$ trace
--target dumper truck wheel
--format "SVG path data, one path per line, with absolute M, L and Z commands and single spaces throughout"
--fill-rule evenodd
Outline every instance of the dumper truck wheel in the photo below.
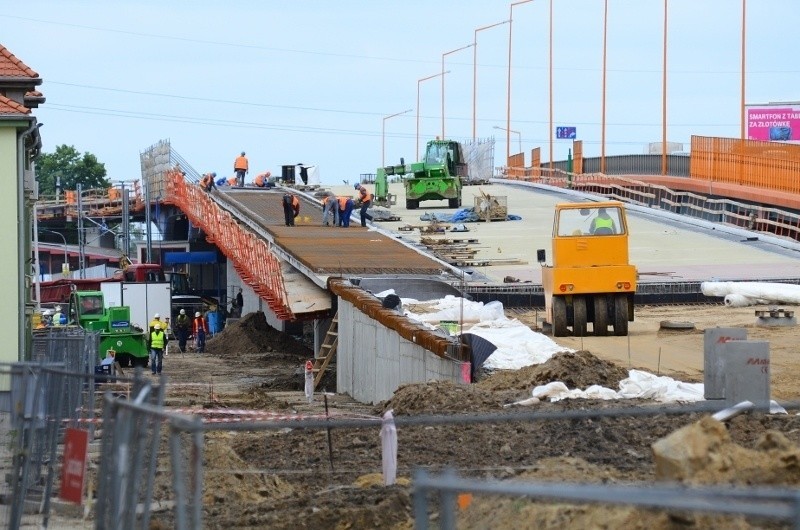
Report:
M 459 198 L 450 198 L 452 199 L 448 199 L 449 208 L 457 208 L 461 207 L 461 199 Z
M 613 325 L 614 329 L 614 334 L 617 336 L 624 336 L 628 335 L 628 297 L 624 294 L 618 294 L 615 298 L 614 323 Z
M 582 296 L 575 296 L 573 299 L 573 335 L 577 337 L 585 337 L 587 334 L 587 313 L 586 298 Z
M 594 307 L 594 319 L 593 330 L 595 336 L 606 336 L 608 333 L 608 327 L 609 321 L 607 297 L 604 295 L 596 295 L 593 297 Z
M 567 327 L 567 309 L 564 297 L 558 296 L 553 296 L 552 303 L 553 325 L 552 323 L 553 336 L 557 337 L 568 336 L 569 334 Z
M 417 200 L 411 199 L 407 199 L 406 202 L 406 209 L 411 210 L 417 209 L 419 205 L 419 201 Z

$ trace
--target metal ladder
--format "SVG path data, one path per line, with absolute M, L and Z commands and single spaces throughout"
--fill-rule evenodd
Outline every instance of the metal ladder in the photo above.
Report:
M 338 342 L 338 311 L 332 319 L 331 324 L 324 339 L 317 356 L 314 361 L 313 371 L 314 375 L 314 388 L 315 390 L 324 375 L 329 364 L 336 354 Z

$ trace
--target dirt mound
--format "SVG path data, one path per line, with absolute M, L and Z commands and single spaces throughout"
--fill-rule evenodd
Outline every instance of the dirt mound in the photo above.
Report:
M 587 351 L 576 352 L 561 352 L 554 355 L 544 363 L 523 368 L 519 370 L 496 372 L 475 384 L 480 388 L 487 391 L 510 390 L 529 390 L 536 386 L 542 385 L 555 381 L 560 381 L 564 383 L 571 389 L 577 388 L 584 389 L 592 385 L 599 385 L 613 389 L 618 389 L 620 381 L 628 377 L 628 371 L 610 362 L 600 359 Z
M 304 358 L 313 358 L 313 351 L 292 336 L 277 330 L 267 323 L 263 312 L 257 312 L 246 315 L 235 323 L 226 326 L 222 332 L 209 339 L 206 345 L 206 352 L 221 356 L 237 356 L 244 354 L 276 351 Z
M 474 385 L 462 385 L 447 381 L 431 381 L 426 383 L 402 385 L 398 388 L 391 399 L 380 404 L 376 408 L 376 413 L 380 414 L 389 409 L 394 409 L 394 415 L 435 414 L 487 411 L 501 409 L 504 402 L 502 395 L 491 393 Z

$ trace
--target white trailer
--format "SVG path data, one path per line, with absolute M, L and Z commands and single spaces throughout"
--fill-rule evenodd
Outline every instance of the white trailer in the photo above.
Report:
M 106 307 L 123 306 L 130 306 L 131 318 L 131 323 L 140 327 L 145 330 L 156 313 L 160 314 L 163 323 L 171 314 L 171 286 L 170 282 L 146 283 L 116 282 L 104 282 L 100 284 L 104 297 Z

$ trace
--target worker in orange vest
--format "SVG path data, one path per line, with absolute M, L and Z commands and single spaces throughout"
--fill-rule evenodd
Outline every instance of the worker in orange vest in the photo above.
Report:
M 226 181 L 227 185 L 232 187 L 237 185 L 238 183 L 238 177 L 231 177 Z
M 366 188 L 360 183 L 355 183 L 354 188 L 359 192 L 358 202 L 360 206 L 360 219 L 362 228 L 367 226 L 366 221 L 368 219 L 372 220 L 372 217 L 367 213 L 367 209 L 370 207 L 372 198 L 371 194 L 367 192 Z
M 199 184 L 204 191 L 208 192 L 212 191 L 215 187 L 215 182 L 216 172 L 208 173 L 203 175 L 199 183 Z
M 270 170 L 265 172 L 260 174 L 255 177 L 253 184 L 258 187 L 265 187 L 271 174 Z
M 295 226 L 294 219 L 299 215 L 300 205 L 298 198 L 294 194 L 287 192 L 282 196 L 282 203 L 285 219 L 286 226 Z
M 193 331 L 195 339 L 196 353 L 203 353 L 205 348 L 206 336 L 209 332 L 206 320 L 200 311 L 195 313 L 195 318 L 193 322 Z
M 245 175 L 248 173 L 249 169 L 248 159 L 246 157 L 244 151 L 242 151 L 240 156 L 236 158 L 234 164 L 234 168 L 238 182 L 238 187 L 243 187 Z
M 323 208 L 322 219 L 323 226 L 329 226 L 329 218 L 332 214 L 334 227 L 338 224 L 338 201 L 335 195 L 329 192 L 322 199 Z
M 352 198 L 346 196 L 342 196 L 338 198 L 339 214 L 339 226 L 345 227 L 349 227 L 351 214 L 354 206 L 354 202 Z

